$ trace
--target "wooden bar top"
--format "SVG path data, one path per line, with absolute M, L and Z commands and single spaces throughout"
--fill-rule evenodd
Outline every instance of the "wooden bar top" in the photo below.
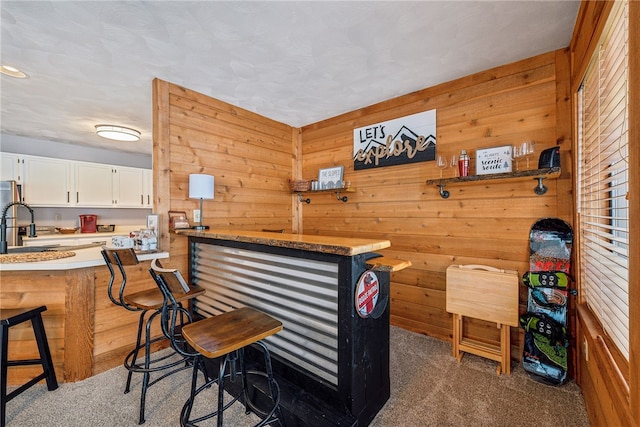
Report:
M 380 240 L 331 236 L 310 235 L 241 230 L 203 230 L 184 229 L 176 230 L 176 234 L 194 237 L 205 238 L 256 244 L 332 254 L 347 256 L 352 256 L 387 248 L 391 245 L 389 240 Z

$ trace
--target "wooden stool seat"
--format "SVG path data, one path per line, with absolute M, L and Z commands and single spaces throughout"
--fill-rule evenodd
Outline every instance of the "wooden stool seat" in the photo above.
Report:
M 201 320 L 184 326 L 182 333 L 187 342 L 198 352 L 209 359 L 220 357 L 281 331 L 283 326 L 281 322 L 255 309 L 245 307 Z
M 41 313 L 47 310 L 46 305 L 35 308 L 1 309 L 1 319 L 0 340 L 1 344 L 0 361 L 0 393 L 0 426 L 5 427 L 6 403 L 40 381 L 45 379 L 49 391 L 59 388 L 57 381 Z M 8 360 L 8 338 L 9 328 L 27 321 L 31 321 L 39 353 L 39 359 L 17 360 Z M 43 372 L 18 388 L 7 394 L 7 376 L 8 366 L 42 365 Z
M 124 295 L 123 299 L 128 304 L 141 310 L 158 310 L 162 308 L 164 300 L 162 292 L 157 287 L 127 295 Z M 203 294 L 206 292 L 204 288 L 197 286 L 191 286 L 191 290 L 187 293 L 178 295 L 176 299 L 179 302 L 187 301 Z

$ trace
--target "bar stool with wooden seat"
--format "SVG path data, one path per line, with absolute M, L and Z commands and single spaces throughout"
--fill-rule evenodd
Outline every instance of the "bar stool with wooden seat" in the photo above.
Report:
M 58 385 L 41 313 L 47 310 L 46 305 L 35 308 L 7 309 L 1 309 L 1 319 L 0 340 L 1 344 L 0 361 L 0 385 L 1 389 L 0 404 L 0 426 L 5 427 L 6 403 L 45 378 L 47 387 L 51 391 L 57 389 Z M 32 326 L 39 353 L 39 359 L 15 360 L 8 360 L 8 340 L 9 328 L 31 320 Z M 29 365 L 42 365 L 43 372 L 11 392 L 7 394 L 7 377 L 8 367 L 17 366 L 26 366 Z
M 153 359 L 151 344 L 167 339 L 163 333 L 154 338 L 151 329 L 154 319 L 161 314 L 164 300 L 163 294 L 156 286 L 139 292 L 126 293 L 127 277 L 124 266 L 138 265 L 139 261 L 135 252 L 132 248 L 109 248 L 103 247 L 102 254 L 111 275 L 108 285 L 108 296 L 113 303 L 133 312 L 140 312 L 135 346 L 125 358 L 124 365 L 128 372 L 127 380 L 124 393 L 129 393 L 133 373 L 143 373 L 140 401 L 139 416 L 139 424 L 143 424 L 145 420 L 145 405 L 147 388 L 166 377 L 190 367 L 189 358 L 183 354 L 174 352 L 164 353 Z M 181 295 L 177 302 L 182 308 L 182 303 L 205 293 L 204 289 L 200 287 L 193 287 L 190 291 Z M 116 277 L 115 265 L 120 273 L 121 281 L 119 289 L 116 297 L 113 287 Z M 159 373 L 159 377 L 152 380 L 151 373 Z M 142 337 L 143 329 L 145 330 L 144 342 Z M 183 312 L 189 314 L 188 309 Z
M 181 292 L 164 273 L 160 273 L 151 268 L 150 273 L 165 296 L 162 318 L 163 329 L 169 338 L 176 351 L 194 357 L 190 396 L 182 408 L 180 419 L 181 426 L 195 426 L 200 422 L 217 416 L 217 427 L 223 426 L 223 412 L 242 397 L 247 415 L 252 411 L 262 419 L 255 427 L 276 423 L 285 426 L 280 407 L 280 391 L 273 375 L 269 350 L 262 340 L 282 330 L 282 322 L 262 312 L 249 307 L 244 307 L 193 322 L 179 327 L 178 322 L 182 309 L 177 303 L 177 298 Z M 210 388 L 214 384 L 218 385 L 217 410 L 191 420 L 191 415 L 196 397 L 203 391 Z M 258 408 L 249 397 L 248 376 L 265 380 L 271 402 L 267 410 Z M 244 356 L 245 348 L 251 345 L 256 346 L 264 357 L 265 371 L 247 370 Z M 242 382 L 242 391 L 225 404 L 225 390 L 224 385 L 226 380 L 235 381 L 239 375 Z M 218 377 L 207 376 L 203 358 L 212 359 L 219 359 Z M 203 371 L 207 377 L 205 383 L 197 387 L 198 371 Z

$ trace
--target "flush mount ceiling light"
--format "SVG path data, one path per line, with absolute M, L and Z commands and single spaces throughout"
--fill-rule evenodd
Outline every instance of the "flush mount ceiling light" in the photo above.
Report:
M 18 78 L 25 79 L 23 78 L 28 78 L 27 74 L 14 67 L 6 65 L 0 65 L 0 73 L 13 77 Z
M 98 135 L 105 138 L 120 141 L 126 141 L 131 142 L 140 140 L 141 133 L 134 129 L 119 126 L 109 125 L 96 125 L 95 127 Z

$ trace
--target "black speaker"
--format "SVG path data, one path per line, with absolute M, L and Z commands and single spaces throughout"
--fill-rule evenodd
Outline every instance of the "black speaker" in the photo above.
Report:
M 560 167 L 559 147 L 558 146 L 546 149 L 541 152 L 539 158 L 538 169 Z

